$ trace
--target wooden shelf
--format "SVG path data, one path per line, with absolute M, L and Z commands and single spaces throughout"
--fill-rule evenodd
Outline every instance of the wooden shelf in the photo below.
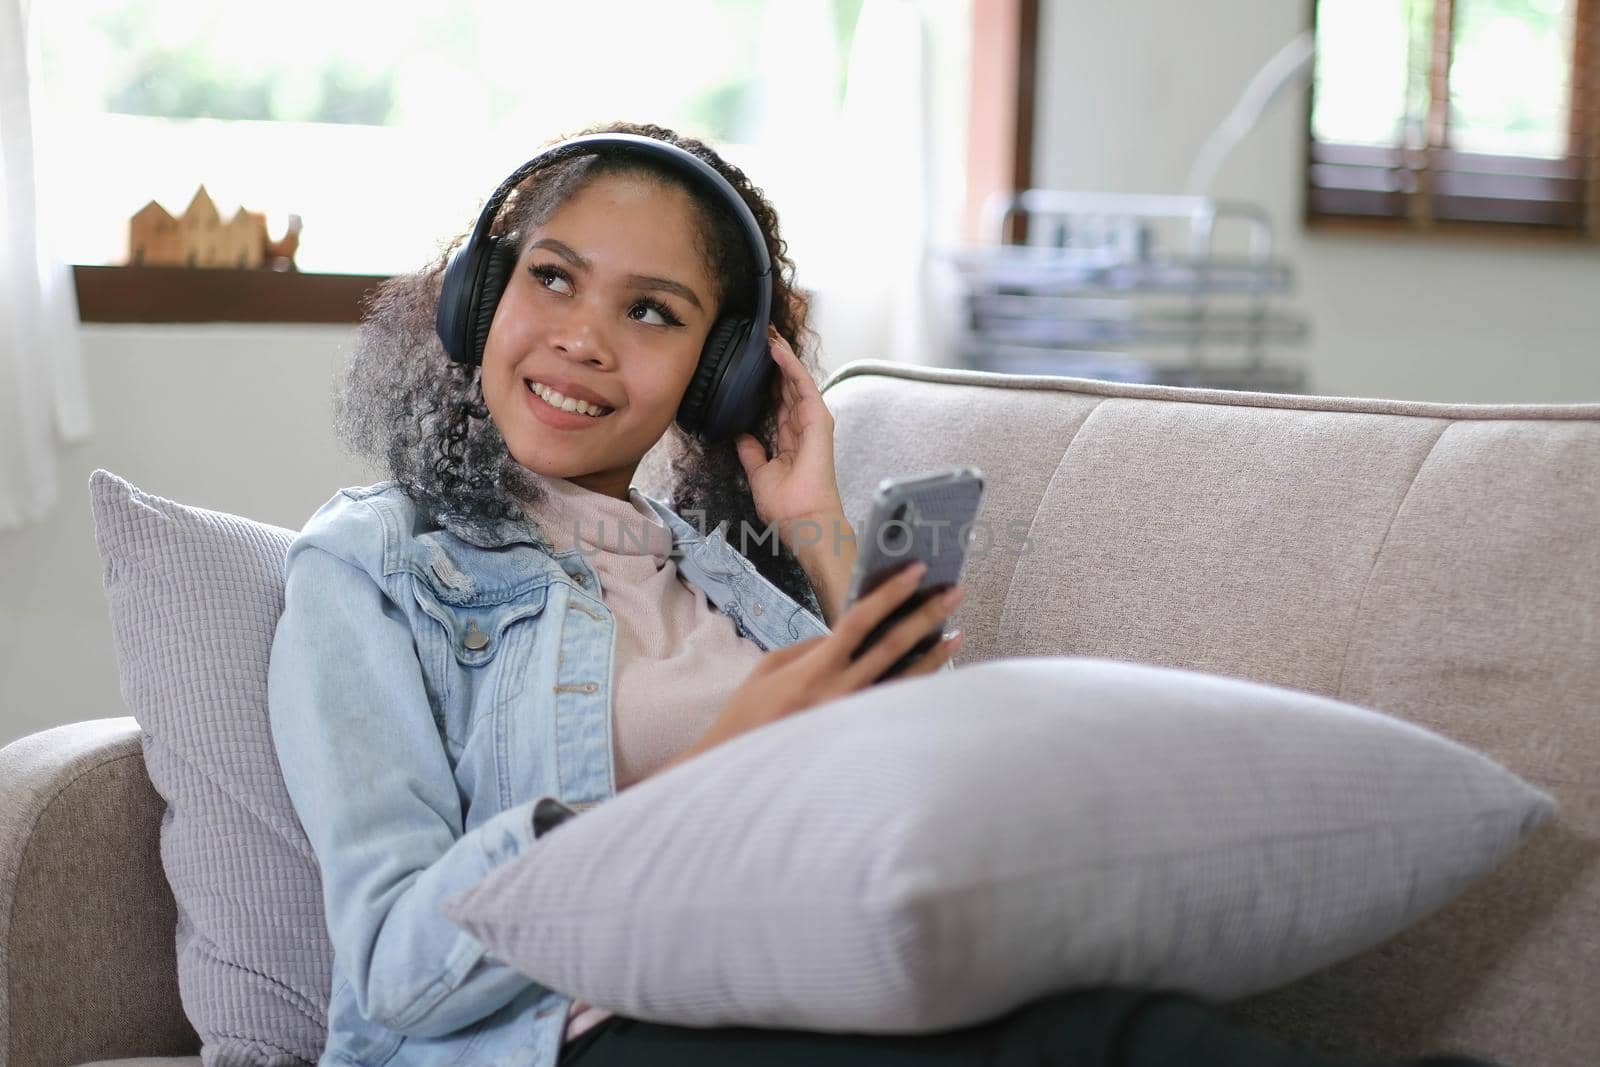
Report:
M 168 267 L 76 265 L 74 269 L 80 321 L 103 323 L 352 323 L 359 322 L 363 297 L 387 276 Z

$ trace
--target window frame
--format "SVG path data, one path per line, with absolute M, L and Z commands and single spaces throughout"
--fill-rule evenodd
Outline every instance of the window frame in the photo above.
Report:
M 316 272 L 73 264 L 81 323 L 357 323 L 360 319 L 365 297 L 390 275 L 320 273 Z M 972 47 L 975 61 L 981 48 L 988 61 L 972 63 L 968 95 L 973 109 L 969 131 L 982 122 L 997 122 L 1010 136 L 1010 151 L 1002 154 L 999 166 L 987 153 L 987 143 L 969 135 L 967 197 L 978 202 L 993 190 L 1020 191 L 1031 183 L 1038 14 L 1038 0 L 972 0 Z
M 1306 92 L 1303 220 L 1307 229 L 1411 236 L 1425 234 L 1447 237 L 1588 246 L 1600 244 L 1600 0 L 1576 0 L 1568 156 L 1560 159 L 1474 153 L 1441 147 L 1414 149 L 1317 141 L 1313 128 L 1315 84 Z M 1454 0 L 1436 0 L 1429 77 L 1431 95 L 1427 126 L 1430 145 L 1444 140 L 1448 100 L 1446 78 L 1453 49 Z M 1437 218 L 1433 212 L 1433 188 L 1442 175 L 1458 188 L 1455 200 L 1492 199 L 1500 193 L 1509 213 L 1524 213 L 1525 219 Z M 1319 184 L 1313 179 L 1319 166 L 1370 166 L 1375 176 L 1406 168 L 1417 178 L 1409 190 L 1362 189 Z M 1579 187 L 1568 219 L 1559 219 L 1564 205 L 1557 199 L 1522 198 L 1503 194 L 1554 183 L 1571 183 Z M 1311 25 L 1315 35 L 1318 0 L 1308 0 Z M 1407 166 L 1407 156 L 1425 156 L 1420 166 Z M 1380 198 L 1395 202 L 1380 208 Z

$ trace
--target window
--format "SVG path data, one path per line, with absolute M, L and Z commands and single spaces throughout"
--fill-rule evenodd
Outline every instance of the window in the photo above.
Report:
M 1314 10 L 1317 54 L 1312 94 L 1306 207 L 1308 218 L 1359 217 L 1390 220 L 1419 228 L 1482 223 L 1600 239 L 1600 0 L 1316 0 Z
M 295 262 L 302 271 L 380 275 L 414 269 L 431 259 L 440 241 L 471 226 L 478 204 L 547 138 L 616 116 L 657 122 L 716 144 L 732 160 L 772 179 L 768 191 L 784 202 L 807 181 L 805 154 L 786 150 L 838 111 L 858 0 L 791 5 L 778 0 L 652 0 L 562 5 L 500 0 L 453 4 L 358 0 L 218 4 L 200 0 L 56 0 L 37 5 L 42 103 L 49 121 L 38 123 L 42 157 L 53 161 L 62 202 L 73 204 L 66 251 L 77 264 L 126 263 L 128 218 L 152 200 L 179 215 L 202 182 L 225 221 L 240 207 L 266 213 L 271 237 L 283 235 L 291 212 L 304 220 Z

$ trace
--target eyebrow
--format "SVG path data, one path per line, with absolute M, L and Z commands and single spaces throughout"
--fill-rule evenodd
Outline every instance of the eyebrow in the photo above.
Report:
M 643 288 L 665 291 L 676 295 L 690 303 L 698 310 L 704 311 L 702 304 L 692 290 L 678 282 L 664 278 L 634 274 L 626 277 L 626 283 Z M 554 238 L 547 237 L 536 240 L 529 246 L 530 250 L 548 248 L 579 269 L 586 271 L 591 270 L 592 264 L 562 242 Z

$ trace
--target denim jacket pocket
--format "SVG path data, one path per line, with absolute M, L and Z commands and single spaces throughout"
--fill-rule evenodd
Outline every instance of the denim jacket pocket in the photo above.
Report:
M 471 693 L 482 690 L 487 677 L 476 677 L 492 669 L 513 625 L 542 614 L 547 600 L 548 580 L 515 591 L 463 596 L 446 585 L 414 578 L 412 585 L 413 596 L 420 610 L 434 622 L 420 625 L 416 635 L 418 654 L 424 666 L 424 679 L 434 705 L 435 719 L 453 760 L 460 757 L 485 702 L 473 699 Z
M 549 584 L 540 584 L 513 598 L 496 603 L 481 602 L 453 603 L 442 598 L 431 584 L 419 581 L 413 584 L 414 595 L 421 609 L 441 624 L 443 637 L 457 663 L 465 667 L 483 667 L 493 660 L 501 647 L 506 629 L 517 621 L 543 613 Z

